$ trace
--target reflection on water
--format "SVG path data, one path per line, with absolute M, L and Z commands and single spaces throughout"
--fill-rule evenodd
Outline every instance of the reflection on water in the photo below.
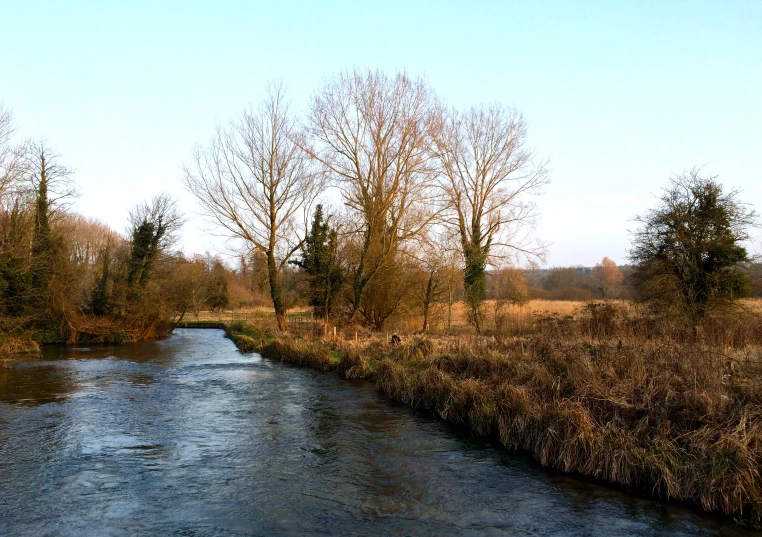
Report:
M 343 381 L 334 376 L 238 353 L 220 331 L 181 330 L 169 339 L 127 346 L 46 349 L 42 359 L 14 363 L 0 371 L 0 535 L 358 535 L 379 534 L 428 535 L 742 535 L 732 524 L 683 508 L 671 506 L 545 471 L 530 461 L 382 398 L 367 383 Z

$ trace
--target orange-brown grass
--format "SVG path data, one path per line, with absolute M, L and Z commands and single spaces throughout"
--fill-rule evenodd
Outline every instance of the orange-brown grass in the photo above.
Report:
M 19 337 L 2 337 L 0 340 L 0 356 L 5 356 L 21 354 L 37 354 L 40 350 L 39 344 L 32 340 Z
M 531 300 L 521 305 L 506 303 L 501 303 L 494 300 L 486 300 L 481 307 L 485 329 L 491 331 L 500 326 L 507 318 L 515 328 L 525 328 L 533 324 L 535 313 L 555 313 L 561 315 L 571 314 L 585 302 L 573 301 Z M 452 308 L 451 332 L 455 334 L 473 333 L 473 328 L 468 321 L 469 307 L 463 302 L 456 302 Z M 445 325 L 443 316 L 444 312 L 440 309 L 439 314 L 436 318 L 439 322 L 434 324 L 438 332 L 445 332 Z M 419 326 L 420 322 L 414 322 L 412 326 Z
M 655 341 L 625 346 L 613 341 L 578 342 L 539 335 L 500 344 L 481 340 L 457 347 L 440 345 L 425 358 L 411 361 L 403 358 L 380 361 L 377 372 L 377 387 L 393 398 L 432 411 L 447 420 L 468 426 L 481 435 L 496 435 L 505 446 L 529 452 L 545 466 L 648 490 L 657 495 L 696 503 L 707 509 L 736 515 L 744 513 L 758 520 L 762 507 L 760 468 L 762 460 L 762 371 L 759 352 L 730 369 L 723 357 L 703 345 L 677 345 Z
M 523 336 L 481 337 L 405 337 L 401 346 L 391 348 L 382 337 L 360 341 L 314 341 L 294 338 L 274 340 L 256 348 L 271 356 L 340 373 L 350 378 L 373 378 L 380 391 L 413 407 L 427 409 L 445 420 L 470 427 L 476 434 L 494 436 L 506 447 L 527 452 L 545 466 L 648 491 L 659 497 L 676 499 L 759 523 L 762 511 L 762 316 L 751 314 L 728 314 L 710 319 L 699 328 L 655 319 L 629 305 L 609 302 L 583 305 L 567 313 L 558 312 L 534 316 L 532 333 Z

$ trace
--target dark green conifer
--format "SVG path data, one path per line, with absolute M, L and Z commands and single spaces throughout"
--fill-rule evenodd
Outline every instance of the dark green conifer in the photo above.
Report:
M 108 313 L 109 309 L 108 283 L 110 270 L 110 244 L 107 245 L 102 254 L 102 267 L 101 274 L 96 282 L 91 299 L 91 309 L 94 314 L 101 315 Z
M 343 279 L 343 275 L 337 258 L 338 240 L 338 232 L 330 226 L 323 214 L 323 207 L 319 204 L 316 208 L 311 228 L 305 240 L 302 250 L 302 259 L 292 262 L 301 267 L 309 276 L 309 303 L 313 308 L 317 318 L 326 318 L 331 314 L 336 294 Z

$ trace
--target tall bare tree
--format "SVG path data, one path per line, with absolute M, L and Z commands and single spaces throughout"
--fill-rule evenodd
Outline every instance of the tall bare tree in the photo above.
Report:
M 479 306 L 485 297 L 485 267 L 496 257 L 517 257 L 532 260 L 542 256 L 544 249 L 530 234 L 536 215 L 531 196 L 538 193 L 549 180 L 547 161 L 538 161 L 526 143 L 527 128 L 525 120 L 515 109 L 493 104 L 472 107 L 465 111 L 443 111 L 435 132 L 434 152 L 441 166 L 441 189 L 446 200 L 445 222 L 458 233 L 465 266 L 464 271 L 465 298 L 470 308 L 471 320 L 477 330 L 481 330 Z
M 62 237 L 53 232 L 52 223 L 63 213 L 60 209 L 76 194 L 72 179 L 73 171 L 61 162 L 61 156 L 45 140 L 34 142 L 28 142 L 22 164 L 26 184 L 25 189 L 34 196 L 33 226 L 31 245 L 31 286 L 33 310 L 43 312 L 42 305 L 51 301 L 51 282 L 64 258 L 64 246 Z
M 22 169 L 23 147 L 12 145 L 12 136 L 15 130 L 12 115 L 0 102 L 0 202 L 6 201 L 5 196 L 11 193 L 17 185 L 21 177 Z
M 368 285 L 382 268 L 394 259 L 402 243 L 418 234 L 431 217 L 424 202 L 431 187 L 432 169 L 429 147 L 431 118 L 435 105 L 434 93 L 423 80 L 411 78 L 402 72 L 390 77 L 380 72 L 355 70 L 341 74 L 325 84 L 315 97 L 310 110 L 309 131 L 316 148 L 311 154 L 324 165 L 338 186 L 355 225 L 350 231 L 361 236 L 361 247 L 350 274 L 351 298 L 350 317 L 355 318 Z
M 23 147 L 23 156 L 20 163 L 24 185 L 20 187 L 28 194 L 39 197 L 41 191 L 45 191 L 45 196 L 46 209 L 53 218 L 57 217 L 60 210 L 68 206 L 78 194 L 73 180 L 74 170 L 63 164 L 61 156 L 46 140 L 42 139 L 37 141 L 27 141 Z
M 279 280 L 283 269 L 294 253 L 298 251 L 304 240 L 310 206 L 322 189 L 323 181 L 305 150 L 307 146 L 304 136 L 290 115 L 285 90 L 279 83 L 268 87 L 266 96 L 258 109 L 245 111 L 240 119 L 225 130 L 219 130 L 208 148 L 195 151 L 193 165 L 184 168 L 185 185 L 198 199 L 204 212 L 232 238 L 241 240 L 248 248 L 266 256 L 270 291 L 279 330 L 287 331 L 286 308 Z

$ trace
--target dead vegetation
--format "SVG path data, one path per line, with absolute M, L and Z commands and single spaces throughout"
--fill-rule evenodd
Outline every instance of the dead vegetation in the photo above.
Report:
M 30 339 L 21 337 L 6 337 L 0 334 L 0 357 L 4 357 L 8 356 L 17 355 L 39 354 L 40 350 L 39 344 L 38 344 Z
M 762 510 L 762 319 L 754 311 L 714 317 L 699 327 L 659 321 L 622 302 L 591 302 L 568 314 L 550 313 L 536 315 L 525 335 L 498 334 L 488 337 L 407 336 L 400 347 L 389 347 L 382 336 L 360 342 L 293 338 L 267 340 L 248 337 L 257 351 L 295 363 L 338 372 L 349 378 L 373 378 L 380 391 L 413 407 L 429 410 L 447 421 L 471 428 L 477 434 L 496 437 L 504 446 L 529 453 L 544 466 L 644 490 L 662 498 L 678 500 L 759 523 Z

